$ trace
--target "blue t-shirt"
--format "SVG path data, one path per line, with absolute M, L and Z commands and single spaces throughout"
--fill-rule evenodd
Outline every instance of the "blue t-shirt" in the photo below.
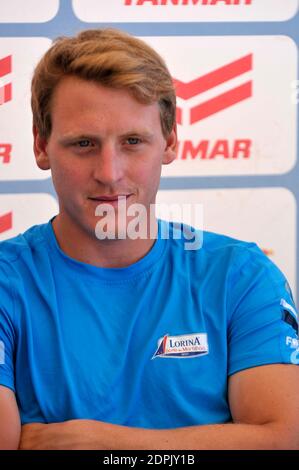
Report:
M 37 422 L 51 423 L 74 419 L 92 419 L 128 426 L 162 429 L 184 426 L 230 422 L 231 418 L 227 397 L 227 382 L 230 375 L 247 368 L 274 363 L 291 363 L 298 346 L 297 326 L 295 306 L 285 277 L 255 244 L 242 242 L 226 236 L 203 232 L 203 246 L 197 250 L 185 250 L 185 237 L 178 238 L 179 228 L 167 223 L 159 220 L 159 235 L 149 253 L 139 261 L 125 268 L 102 268 L 77 261 L 65 255 L 59 247 L 50 220 L 48 224 L 34 226 L 23 234 L 0 244 L 0 343 L 1 347 L 0 384 L 15 390 L 22 423 Z M 170 229 L 170 239 L 162 238 L 163 226 Z

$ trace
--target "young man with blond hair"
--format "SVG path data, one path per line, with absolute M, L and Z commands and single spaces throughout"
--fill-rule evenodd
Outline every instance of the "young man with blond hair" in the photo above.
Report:
M 176 158 L 177 136 L 175 116 L 176 101 L 172 78 L 162 58 L 142 41 L 116 29 L 83 31 L 75 37 L 58 39 L 37 65 L 32 82 L 34 151 L 38 168 L 51 171 L 59 203 L 59 214 L 46 224 L 32 227 L 23 234 L 0 244 L 0 339 L 3 353 L 0 368 L 0 449 L 299 449 L 299 407 L 297 397 L 299 386 L 297 313 L 288 284 L 282 274 L 255 245 L 204 231 L 202 246 L 186 250 L 185 239 L 199 234 L 191 228 L 155 219 L 152 212 L 159 185 L 162 164 L 169 164 Z M 132 236 L 135 210 L 142 207 L 138 221 L 144 236 Z

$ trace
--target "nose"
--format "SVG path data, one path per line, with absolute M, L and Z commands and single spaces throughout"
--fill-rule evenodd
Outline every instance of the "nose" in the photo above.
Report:
M 109 184 L 114 183 L 122 179 L 123 175 L 123 164 L 120 153 L 117 149 L 113 143 L 107 143 L 102 145 L 96 160 L 94 170 L 94 178 L 100 182 L 104 184 Z

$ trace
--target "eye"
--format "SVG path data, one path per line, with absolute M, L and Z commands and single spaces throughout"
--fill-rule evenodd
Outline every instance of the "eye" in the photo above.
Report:
M 86 139 L 82 139 L 75 143 L 75 145 L 81 148 L 85 148 L 91 146 L 92 144 L 90 140 Z
M 140 139 L 136 137 L 129 137 L 128 139 L 127 137 L 127 142 L 131 145 L 135 145 L 139 143 L 141 143 L 141 139 Z

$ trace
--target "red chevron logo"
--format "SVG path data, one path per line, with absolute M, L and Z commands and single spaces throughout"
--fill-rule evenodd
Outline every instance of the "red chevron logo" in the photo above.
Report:
M 0 216 L 0 234 L 11 229 L 13 224 L 12 219 L 13 214 L 12 215 L 12 212 Z
M 12 71 L 12 56 L 8 56 L 1 59 L 0 60 L 0 85 L 1 83 L 1 77 L 3 77 L 11 73 Z M 0 105 L 4 105 L 3 104 L 12 100 L 12 83 L 9 83 L 5 85 L 0 87 Z
M 244 74 L 252 70 L 253 66 L 253 55 L 249 54 L 236 60 L 187 83 L 174 79 L 174 83 L 177 96 L 187 101 L 192 98 Z M 193 124 L 234 105 L 251 97 L 252 95 L 252 79 L 243 84 L 235 87 L 228 91 L 220 94 L 191 108 L 190 113 L 189 124 Z M 182 109 L 177 106 L 177 122 L 182 125 Z

